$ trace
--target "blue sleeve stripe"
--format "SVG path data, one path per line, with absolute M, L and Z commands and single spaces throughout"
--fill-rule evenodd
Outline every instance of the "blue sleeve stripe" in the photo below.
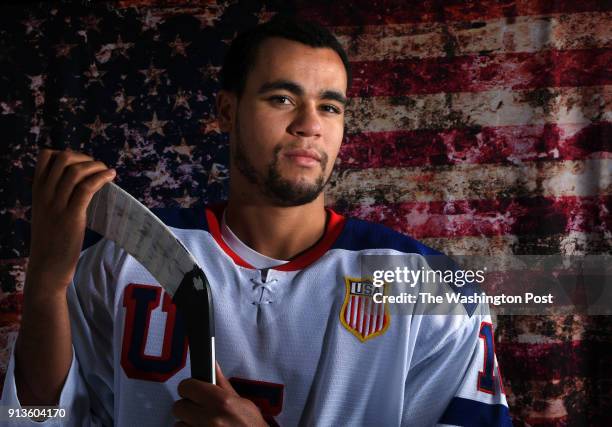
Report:
M 500 404 L 489 404 L 469 399 L 454 397 L 451 401 L 442 417 L 440 418 L 439 423 L 444 424 L 455 425 L 467 427 L 489 427 L 493 426 L 502 427 L 511 427 L 512 423 L 507 406 Z
M 353 218 L 347 218 L 343 231 L 334 244 L 332 249 L 343 249 L 357 251 L 368 249 L 392 249 L 407 253 L 418 253 L 424 255 L 440 255 L 441 253 L 434 250 L 408 236 L 399 233 L 385 226 Z

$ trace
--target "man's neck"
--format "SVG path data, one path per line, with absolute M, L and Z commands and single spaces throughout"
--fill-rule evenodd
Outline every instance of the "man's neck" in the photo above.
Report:
M 251 248 L 258 252 L 271 258 L 288 260 L 314 245 L 324 234 L 326 222 L 323 193 L 314 201 L 307 204 L 291 207 L 272 206 L 267 203 L 258 202 L 246 203 L 235 198 L 230 197 L 225 213 L 228 226 L 239 239 Z

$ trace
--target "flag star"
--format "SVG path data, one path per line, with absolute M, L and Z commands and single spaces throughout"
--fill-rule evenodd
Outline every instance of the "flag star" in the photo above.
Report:
M 134 96 L 126 96 L 124 89 L 120 89 L 122 90 L 115 92 L 113 99 L 117 105 L 116 112 L 120 112 L 125 109 L 126 110 L 133 111 L 131 104 L 135 98 Z
M 179 197 L 173 198 L 181 207 L 188 208 L 194 205 L 199 199 L 198 197 L 193 197 L 189 195 L 187 189 L 185 189 L 182 197 Z
M 77 46 L 77 44 L 67 44 L 62 41 L 63 42 L 54 46 L 56 51 L 56 57 L 68 57 L 70 56 L 70 52 L 73 48 Z
M 172 51 L 171 56 L 180 55 L 185 56 L 186 58 L 187 54 L 186 49 L 191 43 L 192 42 L 183 42 L 179 35 L 177 35 L 174 41 L 168 44 L 172 49 Z
M 173 110 L 179 107 L 183 107 L 188 110 L 190 110 L 190 106 L 188 102 L 189 96 L 189 95 L 185 93 L 185 91 L 179 88 L 176 95 L 175 96 L 175 103 L 173 107 Z
M 158 120 L 156 113 L 154 111 L 152 121 L 146 121 L 144 122 L 145 124 L 148 128 L 147 136 L 150 136 L 156 133 L 162 136 L 166 136 L 165 135 L 163 131 L 163 128 L 168 121 L 160 120 Z
M 156 31 L 158 25 L 164 22 L 164 19 L 160 16 L 154 16 L 151 11 L 151 9 L 147 9 L 147 14 L 143 17 L 138 18 L 142 24 L 142 30 L 143 32 L 151 29 Z
M 101 81 L 102 77 L 106 74 L 106 71 L 100 70 L 98 70 L 97 66 L 94 61 L 94 63 L 90 65 L 89 70 L 84 72 L 83 74 L 88 78 L 88 80 L 85 85 L 87 87 L 93 83 L 96 82 L 100 83 L 100 85 L 104 86 L 104 84 L 102 80 Z
M 181 137 L 180 144 L 177 146 L 173 146 L 165 147 L 164 149 L 164 153 L 171 151 L 176 153 L 190 158 L 192 154 L 193 149 L 197 146 L 193 145 L 188 145 L 184 137 Z
M 215 21 L 218 21 L 221 15 L 223 14 L 225 7 L 220 5 L 209 4 L 204 8 L 203 12 L 199 14 L 193 15 L 200 23 L 200 29 L 207 27 L 212 27 L 215 25 Z
M 101 63 L 105 63 L 117 52 L 125 58 L 129 59 L 127 52 L 135 43 L 124 43 L 119 35 L 116 43 L 103 44 L 99 51 L 95 53 L 96 60 Z
M 160 82 L 160 76 L 167 70 L 163 69 L 155 68 L 152 63 L 151 63 L 148 69 L 140 70 L 138 71 L 141 73 L 145 76 L 145 84 L 154 81 L 156 85 L 161 83 Z
M 134 156 L 133 151 L 129 144 L 127 137 L 127 135 L 122 148 L 119 153 L 119 157 L 116 164 L 118 165 L 122 165 L 132 160 Z M 125 135 L 131 131 L 127 128 L 127 124 L 120 127 L 122 127 Z
M 15 221 L 20 219 L 28 222 L 27 213 L 30 208 L 29 206 L 25 206 L 19 201 L 21 200 L 16 200 L 15 204 L 12 208 L 8 208 L 7 210 Z
M 97 114 L 95 121 L 90 124 L 85 124 L 85 126 L 91 130 L 90 141 L 96 137 L 101 136 L 107 140 L 109 139 L 105 132 L 105 129 L 110 126 L 110 123 L 104 123 L 100 120 L 100 116 Z

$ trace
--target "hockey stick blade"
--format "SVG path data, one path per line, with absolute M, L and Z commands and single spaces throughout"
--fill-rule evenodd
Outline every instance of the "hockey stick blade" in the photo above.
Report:
M 107 183 L 92 198 L 87 211 L 87 227 L 114 242 L 142 264 L 172 298 L 178 309 L 185 319 L 186 329 L 189 345 L 192 378 L 215 384 L 215 355 L 213 301 L 208 279 L 194 257 L 167 226 L 146 207 L 114 183 Z

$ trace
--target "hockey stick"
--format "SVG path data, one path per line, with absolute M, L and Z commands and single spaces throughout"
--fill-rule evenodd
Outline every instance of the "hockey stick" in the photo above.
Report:
M 108 183 L 95 194 L 87 210 L 87 226 L 124 249 L 144 266 L 172 298 L 179 311 L 185 318 L 189 346 L 192 377 L 215 385 L 215 342 L 212 294 L 208 280 L 194 257 L 166 225 L 147 208 L 129 194 L 113 183 Z

